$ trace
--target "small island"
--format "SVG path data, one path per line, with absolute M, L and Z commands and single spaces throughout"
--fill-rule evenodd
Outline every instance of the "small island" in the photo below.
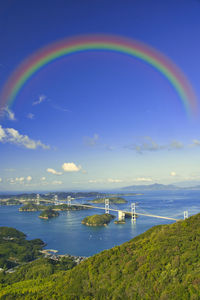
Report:
M 59 216 L 59 213 L 56 211 L 51 210 L 53 209 L 47 209 L 43 211 L 39 216 L 39 218 L 46 219 L 48 219 Z
M 125 224 L 125 220 L 117 220 L 113 222 L 116 224 Z
M 115 218 L 116 217 L 110 214 L 103 214 L 101 215 L 94 215 L 85 217 L 82 221 L 82 224 L 89 226 L 104 226 L 108 225 L 108 222 L 109 224 L 111 220 Z
M 109 203 L 117 204 L 121 204 L 129 202 L 128 201 L 121 197 L 113 197 L 109 198 Z M 92 203 L 97 203 L 95 204 L 100 203 L 105 203 L 105 198 L 96 198 L 96 199 L 89 201 Z

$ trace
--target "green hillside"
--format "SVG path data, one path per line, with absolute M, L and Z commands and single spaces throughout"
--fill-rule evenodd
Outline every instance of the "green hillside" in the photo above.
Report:
M 54 274 L 44 278 L 40 277 L 32 280 L 26 280 L 8 285 L 5 283 L 0 287 L 1 291 L 0 293 L 1 299 L 82 299 L 86 300 L 121 299 L 135 299 L 148 300 L 155 299 L 168 300 L 166 299 L 180 300 L 189 299 L 196 300 L 200 299 L 200 213 L 184 221 L 180 221 L 170 225 L 155 226 L 143 234 L 121 245 L 102 252 L 88 259 L 72 269 L 67 271 L 60 271 Z

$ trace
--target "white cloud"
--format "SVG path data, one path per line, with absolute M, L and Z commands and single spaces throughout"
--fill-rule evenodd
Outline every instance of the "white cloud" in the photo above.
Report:
M 110 183 L 119 183 L 124 181 L 120 179 L 114 179 L 110 178 L 106 180 Z
M 41 181 L 45 181 L 46 179 L 47 178 L 43 176 L 42 178 L 41 176 Z
M 65 163 L 62 165 L 62 169 L 66 172 L 76 172 L 80 171 L 81 167 L 82 166 L 77 166 L 75 163 L 71 162 L 72 163 Z
M 0 115 L 6 116 L 9 120 L 14 121 L 16 121 L 15 115 L 13 111 L 12 110 L 8 108 L 8 106 L 5 107 L 0 109 Z
M 94 180 L 92 179 L 87 182 L 91 183 L 95 183 L 100 182 L 98 180 Z
M 137 180 L 135 181 L 140 182 L 152 182 L 152 179 L 151 178 L 139 177 L 135 179 Z
M 39 98 L 32 103 L 33 106 L 38 105 L 45 101 L 47 98 L 45 95 L 40 95 Z
M 51 105 L 51 107 L 57 110 L 64 112 L 72 112 L 68 109 L 64 108 L 57 105 Z
M 16 177 L 15 180 L 16 182 L 21 184 L 24 183 L 25 178 L 23 177 Z
M 85 145 L 92 147 L 96 145 L 98 140 L 99 140 L 99 135 L 95 133 L 93 137 L 92 138 L 90 137 L 84 137 L 84 141 Z
M 2 182 L 2 178 L 0 178 L 0 182 Z
M 6 180 L 10 183 L 8 184 L 16 184 L 16 180 L 12 178 L 10 178 Z
M 182 143 L 178 141 L 172 141 L 168 147 L 169 150 L 178 149 L 182 149 L 184 147 Z
M 53 181 L 52 184 L 55 185 L 60 185 L 64 182 L 60 181 Z
M 52 174 L 57 175 L 62 175 L 62 172 L 59 172 L 54 169 L 50 168 L 47 168 L 46 171 Z
M 27 176 L 26 180 L 29 182 L 33 179 L 32 178 L 31 176 Z
M 173 177 L 177 175 L 176 172 L 173 171 L 169 174 Z
M 35 115 L 31 113 L 28 113 L 27 116 L 27 118 L 32 120 L 33 119 L 35 118 Z
M 184 145 L 180 142 L 175 140 L 168 144 L 162 145 L 159 144 L 154 141 L 151 137 L 147 136 L 148 137 L 144 137 L 142 141 L 138 144 L 133 144 L 125 146 L 125 148 L 136 151 L 137 152 L 141 154 L 144 152 L 151 151 L 151 152 L 163 150 L 178 150 L 184 148 Z
M 189 146 L 192 147 L 196 147 L 200 146 L 200 141 L 196 139 L 195 139 L 191 142 L 193 143 Z
M 39 147 L 40 147 L 44 149 L 50 149 L 50 147 L 49 146 L 44 144 L 40 141 L 36 141 L 32 139 L 30 139 L 27 135 L 23 135 L 19 133 L 16 129 L 12 128 L 2 128 L 1 124 L 0 126 L 0 142 L 5 143 L 15 144 L 16 145 L 21 146 L 28 149 L 35 149 Z

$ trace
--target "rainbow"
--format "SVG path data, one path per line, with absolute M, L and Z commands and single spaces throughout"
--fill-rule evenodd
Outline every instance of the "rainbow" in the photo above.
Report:
M 93 36 L 81 36 L 69 39 L 65 39 L 51 44 L 39 50 L 24 60 L 15 70 L 5 84 L 2 91 L 0 101 L 0 106 L 3 107 L 7 106 L 11 107 L 20 91 L 29 79 L 42 68 L 53 61 L 62 57 L 78 53 L 92 51 L 103 51 L 116 52 L 136 58 L 150 65 L 164 76 L 176 91 L 188 115 L 195 115 L 197 111 L 197 100 L 194 92 L 189 82 L 184 75 L 178 68 L 176 65 L 163 55 L 154 49 L 137 41 L 136 41 L 114 36 L 95 35 Z

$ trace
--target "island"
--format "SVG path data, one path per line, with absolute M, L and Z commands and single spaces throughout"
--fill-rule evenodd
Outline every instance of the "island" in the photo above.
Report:
M 87 203 L 87 207 L 86 207 L 79 205 L 73 205 L 69 206 L 68 204 L 50 205 L 43 205 L 39 204 L 39 205 L 32 203 L 28 203 L 30 204 L 26 204 L 19 208 L 19 211 L 42 211 L 48 209 L 50 209 L 54 211 L 74 211 L 79 210 L 90 209 L 89 205 Z
M 90 216 L 85 217 L 82 221 L 82 224 L 89 226 L 104 226 L 108 225 L 108 222 L 109 224 L 111 220 L 115 218 L 115 216 L 110 214 L 108 214 L 96 215 L 98 214 Z
M 113 197 L 109 198 L 109 203 L 117 204 L 121 204 L 129 202 L 128 201 L 121 197 Z M 97 198 L 93 200 L 90 200 L 91 203 L 97 203 L 95 204 L 99 203 L 97 204 L 101 203 L 105 203 L 105 198 Z
M 125 224 L 126 223 L 125 220 L 117 220 L 113 222 L 116 224 Z
M 19 200 L 15 199 L 4 199 L 0 200 L 0 205 L 6 205 L 4 206 L 8 205 L 6 206 L 11 205 L 20 205 L 21 203 Z
M 39 214 L 39 218 L 46 219 L 48 219 L 59 216 L 59 213 L 56 211 L 51 210 L 53 209 L 47 209 L 43 211 L 42 211 L 40 215 Z

